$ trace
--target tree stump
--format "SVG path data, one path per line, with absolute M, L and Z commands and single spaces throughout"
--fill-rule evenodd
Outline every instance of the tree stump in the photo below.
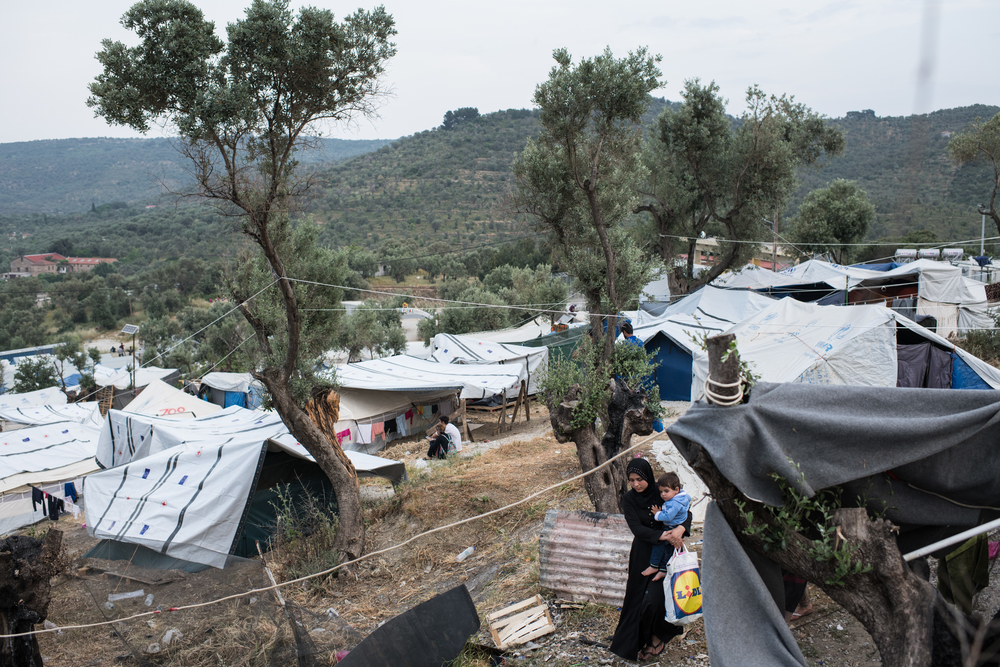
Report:
M 62 532 L 54 528 L 49 531 L 42 542 L 32 537 L 13 536 L 0 540 L 0 618 L 4 634 L 16 634 L 32 632 L 35 625 L 45 621 L 50 600 L 50 579 L 62 569 L 61 548 Z M 42 661 L 36 636 L 32 634 L 23 636 L 0 639 L 0 667 L 42 667 Z

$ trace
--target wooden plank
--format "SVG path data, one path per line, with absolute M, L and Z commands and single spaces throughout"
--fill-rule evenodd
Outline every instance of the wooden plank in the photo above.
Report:
M 468 404 L 468 399 L 461 399 L 459 394 L 459 401 L 461 404 L 463 422 L 464 436 L 465 440 L 471 441 L 470 437 L 470 433 L 468 427 Z
M 508 618 L 500 620 L 493 625 L 502 636 L 504 629 L 508 633 L 515 630 L 519 627 L 528 623 L 542 615 L 542 608 L 537 606 Z
M 521 381 L 518 396 L 515 405 L 511 422 L 511 427 L 515 422 L 522 403 L 523 396 L 525 392 L 525 381 Z
M 521 625 L 520 627 L 512 629 L 505 639 L 505 644 L 518 643 L 523 643 L 525 637 L 535 632 L 540 629 L 551 626 L 540 610 L 538 616 L 531 619 L 530 623 Z
M 501 610 L 492 613 L 487 616 L 487 620 L 492 621 L 514 612 L 532 605 L 538 605 L 544 603 L 540 596 L 537 594 L 532 598 L 527 599 Z

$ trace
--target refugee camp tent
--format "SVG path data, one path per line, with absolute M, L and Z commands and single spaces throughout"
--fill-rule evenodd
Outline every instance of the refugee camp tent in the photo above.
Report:
M 537 380 L 547 366 L 549 352 L 547 347 L 529 347 L 480 339 L 473 336 L 463 336 L 448 334 L 438 334 L 431 341 L 429 360 L 447 364 L 502 364 L 506 365 L 521 364 L 525 366 L 528 376 L 527 392 L 534 395 L 537 390 Z
M 861 499 L 870 511 L 900 527 L 896 540 L 902 555 L 992 519 L 982 509 L 1000 505 L 1000 449 L 1000 399 L 995 391 L 957 391 L 903 388 L 775 384 L 761 383 L 754 388 L 748 404 L 722 408 L 697 402 L 667 432 L 686 460 L 693 463 L 702 448 L 730 482 L 746 495 L 770 506 L 783 505 L 782 489 L 774 477 L 781 476 L 807 497 L 832 486 L 841 486 L 845 503 Z M 750 558 L 713 501 L 706 518 L 702 556 L 702 578 L 725 595 L 706 595 L 704 615 L 711 664 L 807 665 L 765 582 L 774 581 L 780 591 L 781 573 L 769 559 Z
M 917 386 L 962 389 L 991 387 L 1000 389 L 1000 371 L 958 348 L 940 336 L 883 306 L 823 306 L 799 302 L 792 299 L 780 299 L 747 320 L 733 326 L 724 333 L 735 333 L 740 356 L 764 381 L 810 384 L 833 384 L 892 387 L 910 382 L 907 374 L 921 378 Z M 707 352 L 699 350 L 693 358 L 691 396 L 697 398 L 703 395 L 708 372 Z M 908 345 L 898 344 L 899 329 L 903 329 Z M 939 372 L 937 381 L 929 379 L 937 368 Z
M 101 428 L 89 422 L 79 423 L 62 421 L 0 433 L 0 447 L 4 451 L 0 461 L 0 534 L 4 534 L 22 526 L 36 522 L 46 516 L 45 509 L 32 503 L 32 488 L 63 499 L 66 483 L 74 483 L 77 490 L 81 488 L 79 479 L 98 468 L 93 456 Z
M 522 365 L 447 364 L 400 355 L 382 359 L 343 365 L 336 368 L 336 378 L 341 387 L 355 389 L 367 389 L 385 391 L 428 391 L 461 390 L 461 398 L 481 399 L 505 392 L 508 397 L 516 397 L 520 388 L 520 383 L 528 378 L 527 369 Z
M 858 304 L 884 302 L 894 307 L 915 309 L 914 313 L 901 312 L 905 315 L 928 315 L 937 319 L 936 332 L 943 335 L 992 326 L 992 320 L 986 315 L 987 301 L 984 284 L 964 277 L 960 268 L 944 262 L 922 259 L 902 265 L 883 264 L 871 269 L 860 266 L 844 266 L 811 259 L 777 274 L 762 271 L 744 271 L 741 276 L 725 275 L 714 281 L 718 285 L 765 290 L 773 296 L 791 296 L 799 300 L 833 304 Z
M 131 454 L 127 447 L 112 452 L 118 465 L 87 477 L 84 500 L 90 536 L 106 540 L 88 555 L 114 558 L 123 556 L 142 566 L 197 569 L 197 564 L 222 568 L 230 557 L 256 554 L 254 540 L 266 541 L 274 530 L 278 504 L 307 502 L 308 498 L 334 500 L 329 481 L 309 454 L 275 419 L 275 415 L 231 407 L 204 419 L 166 422 L 159 418 L 118 413 L 109 419 L 118 443 L 140 443 Z M 361 476 L 379 476 L 397 484 L 407 478 L 403 463 L 354 452 L 346 453 Z M 211 438 L 206 436 L 205 422 L 213 422 Z M 106 462 L 106 448 L 101 446 L 99 457 Z
M 158 380 L 154 379 L 150 381 L 132 401 L 124 408 L 124 412 L 152 415 L 174 419 L 187 419 L 204 417 L 222 410 L 221 406 L 198 398 Z
M 372 454 L 382 450 L 388 442 L 416 433 L 422 433 L 437 422 L 441 415 L 451 415 L 457 408 L 456 389 L 422 391 L 382 391 L 341 387 L 337 390 L 340 397 L 340 410 L 339 419 L 335 427 L 338 441 L 345 450 Z
M 50 387 L 30 392 L 17 394 L 9 393 L 0 394 L 0 409 L 41 405 L 57 405 L 66 404 L 67 400 L 66 396 L 59 387 Z
M 126 369 L 118 368 L 111 368 L 97 363 L 94 368 L 94 375 L 96 383 L 99 387 L 113 387 L 113 396 L 112 407 L 120 410 L 129 404 L 139 392 L 137 390 L 147 386 L 152 380 L 156 379 L 166 383 L 172 383 L 178 381 L 180 376 L 177 369 L 166 369 L 150 366 L 137 368 L 134 372 L 134 389 L 133 385 L 133 374 Z
M 749 291 L 739 290 L 727 290 L 706 286 L 670 305 L 658 317 L 641 310 L 624 313 L 632 324 L 635 336 L 642 340 L 646 350 L 654 355 L 653 361 L 657 364 L 654 374 L 654 381 L 659 389 L 661 400 L 691 400 L 692 359 L 701 349 L 700 337 L 721 333 L 774 303 L 773 299 Z
M 95 402 L 47 405 L 39 405 L 28 407 L 0 408 L 0 420 L 5 421 L 4 431 L 8 430 L 7 423 L 22 426 L 33 426 L 65 422 L 84 424 L 96 427 L 101 427 L 103 419 L 100 413 L 99 404 Z
M 261 400 L 260 384 L 248 373 L 233 373 L 213 372 L 207 374 L 201 381 L 202 385 L 211 388 L 210 401 L 222 407 L 238 406 L 250 409 L 254 409 L 260 406 Z

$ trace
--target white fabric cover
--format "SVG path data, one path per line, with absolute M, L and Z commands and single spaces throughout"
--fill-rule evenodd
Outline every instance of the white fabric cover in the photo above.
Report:
M 517 344 L 536 339 L 552 333 L 552 328 L 548 316 L 543 316 L 534 319 L 520 327 L 472 333 L 468 336 L 485 341 L 494 341 Z M 587 316 L 585 312 L 578 311 L 574 314 L 579 321 L 567 324 L 569 329 L 588 325 Z
M 13 491 L 30 484 L 68 480 L 97 469 L 94 454 L 100 431 L 99 427 L 89 424 L 60 422 L 0 433 L 0 487 L 0 493 Z
M 535 381 L 538 373 L 547 367 L 549 351 L 547 347 L 529 347 L 480 339 L 470 336 L 463 336 L 448 334 L 438 334 L 431 341 L 431 354 L 429 360 L 450 364 L 521 364 L 526 366 L 529 380 L 528 393 L 532 394 L 536 393 Z
M 115 425 L 120 442 L 140 442 L 131 456 L 124 450 L 117 466 L 87 476 L 84 501 L 88 519 L 88 533 L 93 537 L 142 545 L 170 556 L 222 568 L 234 542 L 243 512 L 251 496 L 258 466 L 268 449 L 285 451 L 304 460 L 314 460 L 284 427 L 276 414 L 231 407 L 207 418 L 177 421 L 113 411 L 107 422 Z M 355 452 L 345 452 L 361 476 L 406 476 L 401 463 Z
M 62 405 L 67 403 L 66 395 L 57 387 L 50 387 L 43 389 L 19 394 L 7 393 L 0 395 L 0 410 L 11 408 L 45 405 Z
M 738 270 L 724 272 L 713 281 L 711 285 L 733 289 L 759 289 L 769 287 L 786 286 L 800 284 L 799 280 L 752 264 L 748 264 Z
M 250 386 L 254 381 L 252 377 L 249 373 L 235 373 L 213 372 L 204 376 L 201 381 L 210 387 L 229 392 L 245 393 L 249 391 Z
M 0 408 L 0 419 L 13 423 L 31 426 L 64 422 L 86 424 L 99 429 L 104 421 L 100 413 L 99 403 L 95 402 L 81 403 L 46 405 L 18 408 Z
M 97 385 L 101 387 L 112 386 L 120 390 L 128 389 L 131 384 L 131 377 L 128 370 L 109 368 L 99 364 L 94 367 L 94 375 Z M 152 380 L 157 379 L 161 380 L 166 377 L 177 372 L 177 369 L 166 369 L 155 367 L 140 367 L 135 372 L 135 387 L 143 387 L 149 384 Z
M 897 380 L 894 311 L 879 306 L 822 306 L 801 303 L 789 298 L 777 301 L 748 321 L 735 326 L 725 332 L 736 334 L 741 360 L 749 362 L 753 371 L 766 382 L 800 382 L 814 384 L 844 384 L 868 386 L 895 386 Z M 693 357 L 692 399 L 702 396 L 704 383 L 708 373 L 707 352 L 700 350 Z
M 632 323 L 634 334 L 645 343 L 661 332 L 682 348 L 693 354 L 702 348 L 695 338 L 705 335 L 714 335 L 724 332 L 736 324 L 747 321 L 757 313 L 775 303 L 773 299 L 750 291 L 721 289 L 710 286 L 706 286 L 672 304 L 659 317 L 640 310 L 625 313 Z
M 527 380 L 527 372 L 523 365 L 445 364 L 402 355 L 345 365 L 336 368 L 336 380 L 340 386 L 353 389 L 369 389 L 385 391 L 402 391 L 461 390 L 461 398 L 479 399 L 504 392 L 509 396 L 516 396 L 522 380 Z
M 177 446 L 183 443 L 206 443 L 244 440 L 248 439 L 259 443 L 288 431 L 276 412 L 250 411 L 234 405 L 203 418 L 180 420 L 110 410 L 101 431 L 96 453 L 97 462 L 104 468 L 118 466 Z
M 221 406 L 199 399 L 161 381 L 154 379 L 124 408 L 124 412 L 157 416 L 172 419 L 187 419 L 204 417 L 222 410 Z

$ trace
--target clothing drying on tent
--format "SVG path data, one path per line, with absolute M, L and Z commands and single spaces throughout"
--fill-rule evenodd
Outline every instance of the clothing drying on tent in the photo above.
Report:
M 440 415 L 451 415 L 456 409 L 456 391 L 452 389 L 424 391 L 379 391 L 367 389 L 354 389 L 341 386 L 338 390 L 340 398 L 340 412 L 338 421 L 335 426 L 338 441 L 345 451 L 356 451 L 370 454 L 383 450 L 388 442 L 416 433 L 421 433 L 437 422 Z
M 0 533 L 5 533 L 35 522 L 47 516 L 45 511 L 34 508 L 32 504 L 33 488 L 63 498 L 65 482 L 78 482 L 79 478 L 98 469 L 93 456 L 101 428 L 91 423 L 57 422 L 10 431 L 0 432 L 0 449 L 4 450 L 0 462 Z

